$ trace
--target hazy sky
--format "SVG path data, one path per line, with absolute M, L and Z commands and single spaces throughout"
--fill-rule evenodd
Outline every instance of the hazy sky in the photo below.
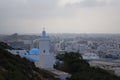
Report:
M 46 28 L 47 32 L 52 33 L 120 33 L 120 0 L 0 0 L 0 34 L 6 34 L 11 33 L 11 34 L 16 32 L 19 33 L 41 33 L 41 32 L 44 26 Z

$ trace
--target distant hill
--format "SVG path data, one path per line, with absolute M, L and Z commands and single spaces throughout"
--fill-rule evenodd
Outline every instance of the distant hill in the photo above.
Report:
M 41 69 L 35 67 L 35 65 L 24 58 L 23 59 L 18 56 L 13 55 L 6 50 L 4 49 L 13 49 L 6 44 L 7 43 L 0 42 L 0 80 L 57 80 L 54 78 L 54 74 L 53 74 L 48 71 Z

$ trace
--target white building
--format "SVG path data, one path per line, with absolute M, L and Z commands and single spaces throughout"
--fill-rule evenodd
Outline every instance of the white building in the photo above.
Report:
M 25 50 L 7 50 L 10 52 L 15 55 L 18 55 L 23 58 L 24 57 L 30 61 L 35 63 L 36 67 L 43 68 L 49 68 L 49 69 L 53 68 L 54 62 L 55 64 L 55 59 L 54 55 L 49 52 L 50 50 L 50 40 L 48 35 L 47 37 L 45 30 L 43 30 L 42 34 L 38 39 L 34 40 L 33 39 L 32 46 L 32 47 L 30 51 L 28 52 Z
M 86 53 L 82 55 L 83 59 L 89 59 L 87 60 L 92 59 L 100 59 L 100 58 L 97 54 L 93 53 Z
M 53 68 L 53 67 L 55 60 L 55 59 L 54 55 L 49 52 L 50 50 L 50 41 L 49 36 L 46 35 L 46 31 L 44 29 L 42 32 L 42 36 L 39 37 L 39 39 L 34 40 L 32 46 L 34 48 L 40 49 L 39 50 L 39 56 L 38 54 L 39 61 L 35 62 L 36 67 L 47 68 Z
M 22 58 L 26 56 L 24 55 L 28 55 L 28 52 L 25 50 L 7 50 L 14 55 L 18 55 Z
M 38 48 L 39 49 L 41 54 L 51 54 L 49 53 L 50 49 L 50 41 L 49 36 L 47 36 L 45 31 L 43 31 L 42 34 L 43 35 L 38 38 L 39 39 L 33 40 L 32 48 Z

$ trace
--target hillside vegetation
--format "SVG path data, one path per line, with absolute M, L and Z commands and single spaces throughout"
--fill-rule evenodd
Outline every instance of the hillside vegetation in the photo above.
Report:
M 0 80 L 57 80 L 54 78 L 54 74 L 53 74 L 50 72 L 43 69 L 36 68 L 35 65 L 24 58 L 21 58 L 18 56 L 13 55 L 6 50 L 7 49 L 13 49 L 6 44 L 7 43 L 0 42 Z
M 115 76 L 114 74 L 108 73 L 108 72 L 104 70 L 99 68 L 91 67 L 90 66 L 87 62 L 88 61 L 83 60 L 81 55 L 79 53 L 69 52 L 71 53 L 60 54 L 56 57 L 59 61 L 56 63 L 55 68 L 69 73 L 73 75 L 69 78 L 67 79 L 70 80 L 120 80 L 120 77 Z

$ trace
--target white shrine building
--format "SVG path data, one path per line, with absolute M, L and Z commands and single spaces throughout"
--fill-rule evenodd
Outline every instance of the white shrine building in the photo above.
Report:
M 37 61 L 35 63 L 36 67 L 45 68 L 53 68 L 53 67 L 55 60 L 55 59 L 54 55 L 49 52 L 50 50 L 50 40 L 49 36 L 47 36 L 45 29 L 44 31 L 43 29 L 42 34 L 38 39 L 34 40 L 33 41 L 31 52 L 30 51 L 31 56 L 35 56 L 36 54 L 37 53 L 38 53 L 36 57 Z M 38 52 L 37 50 L 38 48 Z
M 44 31 L 43 29 L 42 34 L 38 39 L 33 40 L 31 47 L 31 49 L 28 53 L 26 50 L 7 50 L 10 52 L 15 55 L 18 55 L 23 58 L 24 57 L 30 61 L 35 63 L 36 67 L 43 68 L 49 68 L 49 69 L 53 68 L 53 66 L 55 62 L 55 56 L 49 52 L 50 50 L 50 40 L 49 36 L 47 36 L 45 29 Z

